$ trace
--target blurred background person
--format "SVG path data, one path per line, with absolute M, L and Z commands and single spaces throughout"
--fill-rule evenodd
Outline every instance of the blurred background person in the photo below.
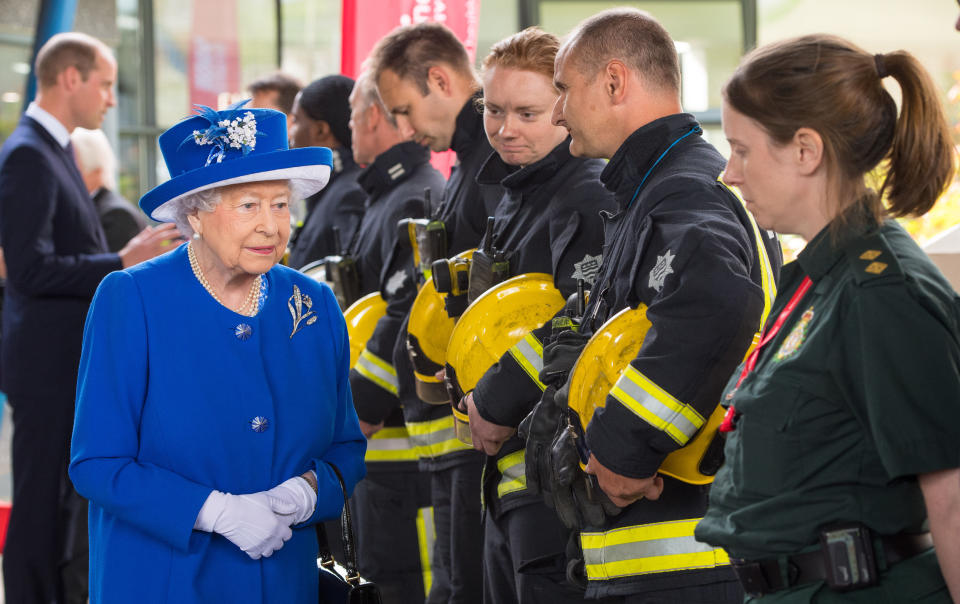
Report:
M 330 148 L 333 154 L 333 168 L 327 188 L 305 199 L 306 212 L 303 224 L 291 235 L 288 265 L 297 270 L 316 260 L 340 253 L 349 247 L 363 217 L 366 194 L 356 181 L 361 169 L 354 160 L 351 147 L 352 141 L 349 125 L 350 115 L 349 97 L 354 85 L 353 79 L 340 75 L 330 75 L 312 82 L 297 95 L 293 105 L 291 126 L 288 134 L 291 148 L 322 146 Z M 338 228 L 342 249 L 336 249 L 334 242 L 334 227 Z
M 79 127 L 70 134 L 78 166 L 85 185 L 95 204 L 107 241 L 108 250 L 112 252 L 119 251 L 136 235 L 148 225 L 143 214 L 131 203 L 116 192 L 116 159 L 106 136 L 101 129 L 91 130 Z
M 247 90 L 250 95 L 251 99 L 247 106 L 251 108 L 265 108 L 277 110 L 285 114 L 287 118 L 288 133 L 292 122 L 293 104 L 297 95 L 303 87 L 302 83 L 292 75 L 278 71 L 256 79 L 248 85 Z

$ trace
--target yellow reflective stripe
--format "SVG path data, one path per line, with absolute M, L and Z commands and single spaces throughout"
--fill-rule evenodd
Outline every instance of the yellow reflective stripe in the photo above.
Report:
M 354 367 L 354 369 L 364 377 L 396 396 L 397 392 L 398 384 L 396 371 L 392 365 L 375 355 L 365 348 L 361 353 Z
M 777 293 L 777 289 L 772 266 L 764 241 L 764 234 L 757 224 L 751 212 L 745 210 L 752 226 L 761 263 L 761 283 L 764 295 L 764 307 L 762 312 L 760 324 L 757 331 L 762 332 Z M 745 203 L 738 190 L 723 183 L 721 175 L 717 180 L 732 192 L 746 209 Z
M 610 392 L 611 395 L 635 414 L 655 428 L 666 433 L 681 446 L 685 445 L 706 421 L 693 407 L 681 402 L 650 380 L 629 364 Z
M 435 539 L 436 539 L 432 506 L 431 507 L 419 508 L 416 520 L 420 560 L 423 578 L 424 593 L 425 597 L 429 594 L 432 584 L 432 557 Z
M 522 449 L 497 460 L 497 467 L 501 474 L 501 479 L 497 488 L 498 496 L 501 497 L 509 493 L 515 492 L 526 488 L 525 463 L 525 449 Z
M 605 580 L 622 577 L 683 570 L 710 568 L 729 564 L 729 559 L 725 551 L 697 541 L 693 535 L 695 526 L 700 519 L 681 520 L 618 528 L 605 532 L 582 532 L 580 537 L 588 580 Z
M 541 390 L 545 390 L 545 386 L 539 379 L 539 374 L 543 366 L 543 347 L 541 343 L 532 333 L 528 333 L 526 336 L 509 349 L 509 352 L 518 363 Z
M 370 462 L 383 462 L 414 461 L 418 460 L 418 456 L 405 427 L 390 427 L 379 430 L 368 440 L 365 461 Z
M 415 450 L 420 458 L 432 458 L 456 451 L 473 449 L 456 438 L 453 416 L 449 415 L 438 419 L 422 422 L 408 422 L 406 426 Z

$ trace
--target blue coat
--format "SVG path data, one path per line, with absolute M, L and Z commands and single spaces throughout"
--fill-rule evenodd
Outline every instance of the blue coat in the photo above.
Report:
M 349 348 L 344 321 L 330 289 L 286 267 L 276 266 L 266 274 L 267 297 L 257 317 L 243 317 L 218 304 L 193 276 L 184 246 L 149 262 L 110 274 L 98 288 L 85 326 L 69 474 L 79 492 L 90 500 L 90 597 L 92 603 L 316 603 L 316 522 L 336 517 L 343 507 L 340 486 L 326 462 L 334 463 L 343 473 L 349 491 L 364 476 L 365 442 L 357 422 L 348 381 Z M 197 514 L 212 489 L 238 494 L 266 490 L 311 468 L 318 472 L 319 494 L 315 514 L 306 524 L 295 526 L 292 539 L 270 557 L 254 560 L 221 535 L 193 530 Z M 294 334 L 294 286 L 302 293 L 301 320 Z M 253 418 L 266 418 L 266 430 L 254 431 Z M 245 340 L 239 325 L 253 329 Z

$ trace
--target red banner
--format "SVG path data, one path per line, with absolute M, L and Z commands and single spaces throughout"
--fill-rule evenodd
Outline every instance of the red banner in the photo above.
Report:
M 342 0 L 342 37 L 341 70 L 343 74 L 354 78 L 359 74 L 360 67 L 377 41 L 398 26 L 430 21 L 442 23 L 450 28 L 464 44 L 472 62 L 475 58 L 480 0 L 395 0 L 391 2 L 380 0 Z
M 472 63 L 476 58 L 477 37 L 480 0 L 395 0 L 391 2 L 380 0 L 342 0 L 342 30 L 341 73 L 354 78 L 358 75 L 362 64 L 378 40 L 398 26 L 430 21 L 442 23 L 451 29 L 463 43 Z M 433 154 L 431 163 L 447 177 L 455 161 L 455 154 L 451 151 Z
M 186 111 L 191 114 L 194 104 L 202 104 L 217 109 L 219 95 L 241 89 L 236 14 L 236 0 L 205 0 L 192 2 L 192 17 L 188 69 L 189 81 L 189 106 Z

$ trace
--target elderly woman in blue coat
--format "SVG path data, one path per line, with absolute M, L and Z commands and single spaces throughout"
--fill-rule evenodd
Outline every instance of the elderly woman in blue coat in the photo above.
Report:
M 332 464 L 342 472 L 348 490 L 363 477 L 365 444 L 352 403 L 348 377 L 349 349 L 346 329 L 335 298 L 327 287 L 277 263 L 285 249 L 290 229 L 288 202 L 314 194 L 327 183 L 332 156 L 325 147 L 288 150 L 284 114 L 270 110 L 246 110 L 235 106 L 222 113 L 207 109 L 169 129 L 158 139 L 172 178 L 144 195 L 139 204 L 155 220 L 176 222 L 190 242 L 154 260 L 107 276 L 100 285 L 86 321 L 69 473 L 79 492 L 90 500 L 90 598 L 93 603 L 317 602 L 317 542 L 313 524 L 339 515 L 344 500 Z

